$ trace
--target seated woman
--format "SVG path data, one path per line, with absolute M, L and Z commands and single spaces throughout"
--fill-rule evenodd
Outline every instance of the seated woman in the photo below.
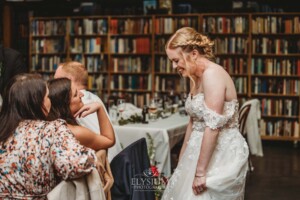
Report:
M 64 120 L 45 121 L 51 106 L 50 100 L 48 96 L 49 92 L 46 82 L 38 75 L 30 74 L 22 74 L 14 77 L 7 86 L 3 96 L 3 105 L 0 116 L 0 199 L 47 199 L 46 195 L 58 184 L 56 175 L 65 180 L 70 179 L 77 178 L 89 173 L 94 169 L 96 158 L 94 151 L 79 144 Z
M 48 81 L 49 91 L 49 97 L 51 101 L 52 105 L 48 118 L 51 120 L 54 120 L 59 118 L 64 119 L 67 121 L 68 126 L 82 145 L 86 146 L 95 150 L 106 149 L 114 145 L 115 141 L 115 136 L 113 128 L 105 111 L 105 109 L 101 103 L 97 102 L 84 105 L 81 99 L 83 95 L 72 83 L 68 78 L 59 78 Z M 98 119 L 101 132 L 100 135 L 85 127 L 78 125 L 75 119 L 77 117 L 84 117 L 96 111 L 97 111 Z

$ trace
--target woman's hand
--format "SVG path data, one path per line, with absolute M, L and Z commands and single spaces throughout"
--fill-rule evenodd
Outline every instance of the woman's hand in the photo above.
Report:
M 92 103 L 86 104 L 82 107 L 75 113 L 74 117 L 84 117 L 90 114 L 95 112 L 101 108 L 102 106 L 102 104 L 98 102 L 94 102 Z
M 207 189 L 206 184 L 206 177 L 205 175 L 201 176 L 197 176 L 197 174 L 194 178 L 194 179 L 192 187 L 193 191 L 195 195 L 198 195 L 205 191 Z

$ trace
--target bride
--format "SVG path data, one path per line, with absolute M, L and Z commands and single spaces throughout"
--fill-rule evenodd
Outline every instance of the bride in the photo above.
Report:
M 246 174 L 248 169 L 247 160 L 249 152 L 247 144 L 243 137 L 240 133 L 238 127 L 238 113 L 239 105 L 237 100 L 237 96 L 234 84 L 228 73 L 219 65 L 213 62 L 214 56 L 212 51 L 213 45 L 212 41 L 192 28 L 185 27 L 178 30 L 170 38 L 166 45 L 166 52 L 174 67 L 184 77 L 189 77 L 192 86 L 186 102 L 186 110 L 190 117 L 190 121 L 186 131 L 184 142 L 180 153 L 178 166 L 171 177 L 165 190 L 162 199 L 169 200 L 189 200 L 193 199 L 202 200 L 210 199 L 221 200 L 238 200 L 244 198 L 244 193 Z

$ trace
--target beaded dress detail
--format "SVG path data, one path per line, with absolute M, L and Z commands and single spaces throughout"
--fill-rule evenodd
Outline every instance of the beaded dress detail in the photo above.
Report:
M 162 198 L 164 200 L 240 200 L 244 199 L 244 191 L 246 176 L 248 168 L 248 156 L 249 152 L 247 144 L 245 140 L 239 131 L 238 126 L 238 111 L 239 105 L 237 100 L 225 102 L 222 116 L 219 114 L 207 107 L 204 101 L 204 97 L 202 93 L 199 93 L 192 98 L 189 95 L 185 107 L 187 112 L 193 121 L 192 132 L 184 153 L 183 154 L 172 176 L 169 181 Z M 204 132 L 205 127 L 209 127 L 212 129 L 218 129 L 220 130 L 216 146 L 208 167 L 206 177 L 206 182 L 207 190 L 199 195 L 194 195 L 192 187 Z

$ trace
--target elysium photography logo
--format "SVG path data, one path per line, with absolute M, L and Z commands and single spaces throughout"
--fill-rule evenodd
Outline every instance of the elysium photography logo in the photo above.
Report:
M 166 177 L 162 174 L 164 173 L 159 173 L 156 167 L 157 166 L 152 166 L 148 169 L 144 170 L 142 174 L 138 174 L 134 176 L 135 177 L 131 179 L 131 185 L 135 191 L 146 191 L 144 190 L 151 191 L 155 191 L 155 193 L 159 192 L 164 190 L 166 186 L 168 181 Z

